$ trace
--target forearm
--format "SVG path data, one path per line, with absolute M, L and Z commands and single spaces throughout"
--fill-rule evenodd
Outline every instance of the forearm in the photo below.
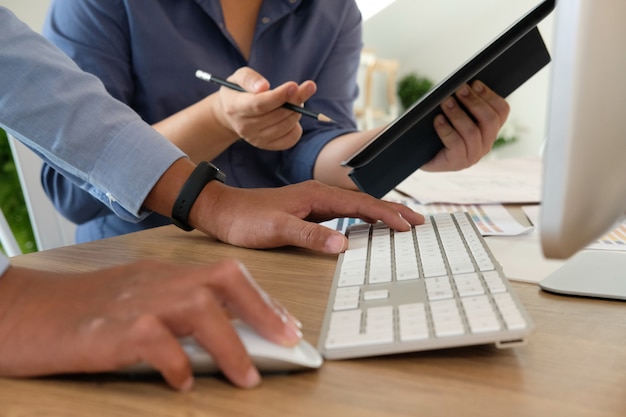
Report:
M 137 217 L 143 202 L 159 176 L 175 161 L 183 156 L 182 152 L 149 127 L 129 108 L 111 97 L 97 78 L 84 73 L 65 55 L 12 16 L 6 9 L 0 8 L 0 20 L 6 30 L 0 40 L 0 71 L 2 75 L 0 79 L 0 125 L 34 150 L 74 182 L 111 206 L 118 205 Z M 111 175 L 111 166 L 115 166 L 115 175 Z
M 314 169 L 314 179 L 330 185 L 333 185 L 348 189 L 356 190 L 357 188 L 348 175 L 351 169 L 340 164 L 352 155 L 372 138 L 380 132 L 383 128 L 378 128 L 367 131 L 361 131 L 349 133 L 338 137 L 327 144 L 321 151 L 316 161 Z
M 236 132 L 226 127 L 219 119 L 216 114 L 217 98 L 215 93 L 184 109 L 153 125 L 154 128 L 189 156 L 194 163 L 212 160 L 231 145 L 239 138 Z

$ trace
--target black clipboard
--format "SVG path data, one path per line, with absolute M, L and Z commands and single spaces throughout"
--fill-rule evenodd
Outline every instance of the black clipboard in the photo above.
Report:
M 551 58 L 537 27 L 538 23 L 551 13 L 555 6 L 556 0 L 546 0 L 534 8 L 448 77 L 431 90 L 369 142 L 341 165 L 353 168 L 349 174 L 359 189 L 378 198 L 384 196 L 406 178 L 435 156 L 444 147 L 433 126 L 435 115 L 442 113 L 439 105 L 463 84 L 475 80 L 481 80 L 502 97 L 506 97 L 550 62 Z

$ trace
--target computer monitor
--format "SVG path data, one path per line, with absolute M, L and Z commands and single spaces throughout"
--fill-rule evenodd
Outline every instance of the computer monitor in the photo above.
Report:
M 543 194 L 539 227 L 543 252 L 548 258 L 568 258 L 576 253 L 565 265 L 540 283 L 545 290 L 569 294 L 613 298 L 626 300 L 626 252 L 617 252 L 581 250 L 612 228 L 626 211 L 626 50 L 624 46 L 626 39 L 626 0 L 562 0 L 557 2 L 555 13 L 553 56 L 546 145 L 544 160 Z

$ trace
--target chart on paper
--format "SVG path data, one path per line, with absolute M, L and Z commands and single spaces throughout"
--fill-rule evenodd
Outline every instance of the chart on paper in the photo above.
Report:
M 586 247 L 586 249 L 620 251 L 626 251 L 626 220 L 624 220 L 600 238 Z M 534 205 L 530 206 L 523 206 L 522 208 L 525 214 L 532 224 L 538 225 L 540 216 L 540 205 Z
M 595 242 L 586 247 L 589 249 L 612 250 L 619 251 L 626 251 L 626 222 L 623 222 Z

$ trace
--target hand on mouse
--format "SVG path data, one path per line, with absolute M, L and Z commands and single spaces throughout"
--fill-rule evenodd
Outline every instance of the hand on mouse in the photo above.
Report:
M 71 274 L 53 273 L 11 266 L 0 280 L 0 376 L 23 377 L 57 374 L 113 371 L 143 361 L 158 370 L 172 387 L 179 390 L 190 390 L 193 384 L 192 372 L 188 358 L 178 341 L 179 337 L 192 336 L 207 350 L 227 377 L 238 387 L 252 387 L 260 383 L 260 377 L 231 324 L 230 316 L 240 318 L 269 340 L 284 345 L 296 345 L 301 337 L 298 322 L 264 293 L 250 276 L 243 265 L 231 259 L 209 266 L 185 266 L 149 261 L 143 261 L 94 272 Z

